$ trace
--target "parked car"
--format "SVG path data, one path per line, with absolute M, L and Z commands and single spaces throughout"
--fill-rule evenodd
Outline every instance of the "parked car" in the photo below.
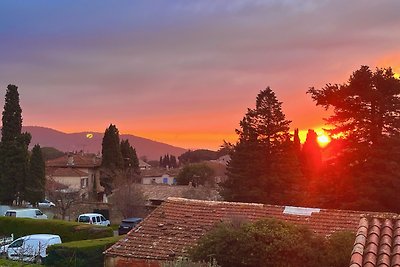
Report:
M 15 240 L 11 243 L 7 245 L 1 247 L 0 250 L 5 252 L 7 258 L 13 260 L 20 260 L 30 262 L 42 263 L 43 260 L 47 255 L 46 251 L 48 246 L 62 243 L 60 236 L 56 235 L 48 234 L 35 234 L 21 237 Z
M 11 209 L 6 211 L 5 216 L 6 216 L 22 218 L 44 219 L 47 219 L 47 215 L 43 214 L 43 212 L 38 209 L 33 209 Z
M 110 226 L 110 221 L 105 218 L 102 214 L 94 213 L 85 213 L 87 214 L 82 214 L 78 216 L 77 221 L 82 223 L 86 223 L 104 226 Z
M 48 208 L 55 207 L 55 204 L 52 202 L 46 199 L 44 199 L 44 200 L 38 203 L 38 207 L 44 208 Z
M 119 224 L 118 233 L 120 235 L 127 234 L 127 233 L 144 219 L 140 218 L 127 218 L 122 220 L 120 226 Z

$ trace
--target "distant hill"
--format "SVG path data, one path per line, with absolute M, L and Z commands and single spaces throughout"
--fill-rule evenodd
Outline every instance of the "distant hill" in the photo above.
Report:
M 65 133 L 49 128 L 34 126 L 24 126 L 22 130 L 31 133 L 32 137 L 31 146 L 38 144 L 42 147 L 53 147 L 64 152 L 81 151 L 97 153 L 101 151 L 101 146 L 104 133 L 90 132 L 69 133 Z M 131 145 L 136 149 L 138 156 L 145 156 L 150 160 L 157 160 L 163 155 L 168 154 L 178 156 L 187 151 L 187 149 L 181 148 L 137 136 L 126 134 L 121 134 L 119 139 L 128 139 Z M 87 134 L 92 134 L 93 138 L 87 138 Z

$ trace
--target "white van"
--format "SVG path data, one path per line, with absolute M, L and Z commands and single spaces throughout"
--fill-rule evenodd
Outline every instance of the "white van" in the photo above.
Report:
M 0 250 L 5 251 L 7 259 L 15 260 L 19 260 L 31 262 L 42 263 L 42 261 L 47 255 L 46 251 L 48 246 L 62 243 L 60 236 L 56 235 L 48 234 L 35 234 L 18 238 L 14 241 L 8 245 L 2 247 Z
M 85 213 L 87 214 L 82 214 L 78 216 L 77 221 L 79 222 L 92 224 L 104 226 L 110 226 L 110 221 L 105 218 L 102 214 L 94 213 Z
M 6 216 L 22 218 L 44 219 L 47 219 L 47 215 L 43 214 L 39 209 L 11 209 L 6 211 L 5 216 Z

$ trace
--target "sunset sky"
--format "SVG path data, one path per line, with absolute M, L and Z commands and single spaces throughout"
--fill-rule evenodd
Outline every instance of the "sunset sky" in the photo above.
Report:
M 116 124 L 120 131 L 186 148 L 204 148 L 217 149 L 223 140 L 235 141 L 235 131 L 248 107 L 254 108 L 257 93 L 269 85 L 274 90 L 288 119 L 292 121 L 291 127 L 306 130 L 310 128 L 320 129 L 327 114 L 322 108 L 316 107 L 306 92 L 310 86 L 321 87 L 328 83 L 344 83 L 360 65 L 368 65 L 372 68 L 390 66 L 400 74 L 400 1 L 369 1 L 281 0 L 261 1 L 257 0 L 161 1 L 154 0 L 132 1 L 28 1 L 8 0 L 0 2 L 0 104 L 3 108 L 6 86 L 11 83 L 19 86 L 24 125 L 45 126 L 65 132 L 91 131 L 104 132 L 110 123 Z

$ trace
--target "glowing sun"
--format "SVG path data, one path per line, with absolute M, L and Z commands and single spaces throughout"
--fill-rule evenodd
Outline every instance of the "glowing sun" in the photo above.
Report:
M 327 145 L 331 141 L 330 137 L 324 134 L 320 134 L 317 138 L 317 140 L 320 146 L 323 147 Z

